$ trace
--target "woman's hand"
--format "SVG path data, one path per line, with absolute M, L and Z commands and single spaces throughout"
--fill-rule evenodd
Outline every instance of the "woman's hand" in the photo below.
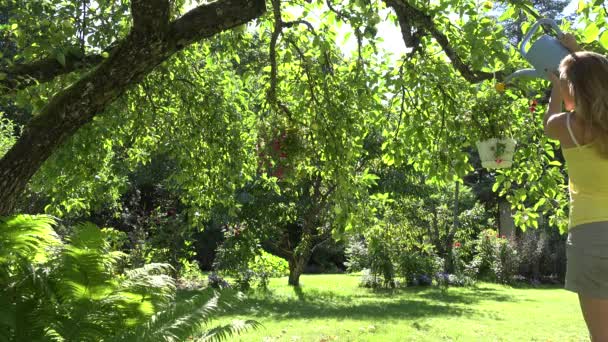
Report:
M 576 40 L 575 36 L 571 33 L 564 33 L 559 39 L 560 43 L 565 47 L 571 52 L 573 53 L 581 50 Z
M 560 82 L 560 78 L 554 73 L 550 72 L 547 72 L 547 78 L 549 79 L 553 86 L 559 86 Z

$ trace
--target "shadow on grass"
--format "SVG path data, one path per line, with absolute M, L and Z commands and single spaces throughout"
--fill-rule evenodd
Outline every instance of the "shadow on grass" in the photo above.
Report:
M 293 295 L 272 291 L 255 291 L 248 294 L 248 298 L 218 316 L 237 314 L 255 318 L 271 316 L 275 319 L 291 319 L 324 318 L 370 320 L 395 319 L 452 316 L 489 316 L 497 320 L 501 319 L 498 312 L 478 310 L 474 307 L 481 302 L 509 302 L 514 303 L 532 300 L 510 293 L 507 288 L 480 285 L 462 288 L 454 287 L 447 288 L 435 287 L 418 287 L 395 289 L 362 289 L 354 293 L 343 294 L 334 291 L 308 287 L 293 287 Z M 210 289 L 201 291 L 183 292 L 179 296 L 183 300 L 196 293 L 207 292 L 209 296 L 213 293 Z M 537 287 L 521 285 L 512 288 L 523 289 L 560 289 L 556 286 Z
M 454 316 L 489 316 L 497 320 L 501 319 L 498 313 L 488 312 L 482 312 L 468 306 L 481 301 L 514 302 L 519 301 L 515 297 L 503 294 L 499 290 L 487 289 L 452 289 L 444 290 L 437 288 L 399 289 L 401 290 L 367 292 L 350 295 L 341 295 L 327 291 L 303 288 L 294 288 L 294 296 L 278 296 L 272 292 L 253 294 L 239 309 L 225 314 L 237 314 L 255 317 L 266 317 L 271 316 L 275 319 L 295 319 L 320 318 L 371 320 L 396 319 L 415 319 L 427 317 Z M 245 306 L 247 311 L 243 312 Z

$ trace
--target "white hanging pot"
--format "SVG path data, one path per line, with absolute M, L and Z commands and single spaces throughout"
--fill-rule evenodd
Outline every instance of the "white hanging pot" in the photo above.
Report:
M 477 147 L 483 167 L 489 169 L 508 168 L 512 166 L 514 153 L 516 144 L 516 140 L 509 138 L 494 138 L 483 141 L 476 142 Z

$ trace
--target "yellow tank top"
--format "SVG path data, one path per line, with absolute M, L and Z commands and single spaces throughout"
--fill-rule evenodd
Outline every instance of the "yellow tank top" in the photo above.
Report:
M 583 224 L 595 222 L 608 221 L 608 159 L 601 156 L 594 147 L 593 144 L 579 145 L 572 132 L 568 116 L 568 127 L 571 136 L 577 147 L 563 149 L 563 153 L 568 167 L 570 202 L 570 214 L 569 229 Z

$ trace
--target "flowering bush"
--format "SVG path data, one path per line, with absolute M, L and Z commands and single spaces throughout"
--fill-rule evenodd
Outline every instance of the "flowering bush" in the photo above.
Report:
M 519 265 L 519 258 L 512 242 L 506 239 L 505 235 L 501 236 L 494 230 L 488 229 L 481 232 L 476 242 L 476 246 L 475 250 L 476 254 L 468 270 L 470 272 L 477 269 L 477 274 L 480 278 L 493 281 L 497 281 L 503 283 L 509 283 L 513 281 L 514 277 L 517 273 Z
M 514 247 L 512 241 L 507 240 L 504 236 L 496 240 L 496 256 L 492 268 L 497 281 L 501 283 L 512 283 L 519 267 L 519 260 L 516 249 Z

